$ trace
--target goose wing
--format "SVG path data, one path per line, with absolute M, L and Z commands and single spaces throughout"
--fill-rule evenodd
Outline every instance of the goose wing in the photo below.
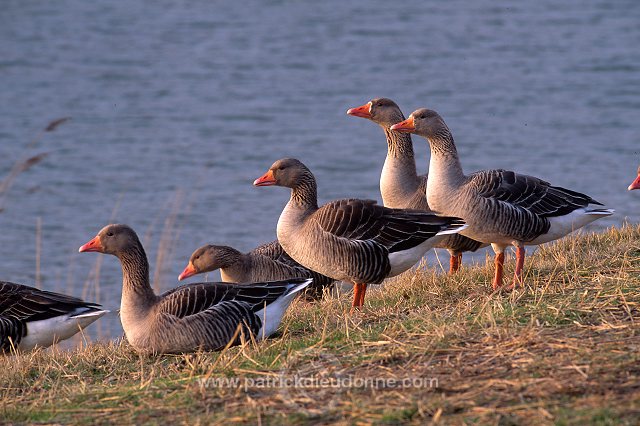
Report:
M 250 254 L 258 254 L 292 267 L 301 267 L 301 265 L 289 256 L 284 250 L 278 241 L 274 239 L 274 241 L 260 245 L 251 251 Z
M 69 314 L 79 308 L 100 309 L 100 305 L 86 302 L 78 298 L 62 294 L 41 290 L 24 285 L 7 282 L 0 282 L 0 316 L 14 318 L 21 321 L 35 321 L 47 319 L 57 316 Z
M 514 207 L 524 209 L 542 218 L 561 216 L 568 214 L 577 209 L 585 207 L 590 204 L 601 204 L 587 195 L 560 187 L 553 186 L 548 182 L 534 177 L 500 169 L 478 172 L 470 176 L 472 186 L 476 188 L 480 196 L 510 205 Z
M 265 256 L 277 262 L 281 263 L 291 271 L 292 276 L 305 277 L 309 277 L 313 278 L 313 283 L 306 289 L 311 292 L 313 297 L 318 297 L 322 295 L 322 289 L 336 281 L 331 278 L 306 268 L 290 257 L 284 250 L 278 241 L 276 240 L 261 245 L 252 250 L 250 254 L 260 255 Z
M 391 252 L 400 251 L 414 247 L 441 232 L 461 227 L 465 224 L 457 218 L 437 216 L 432 213 L 415 210 L 391 209 L 379 205 L 373 200 L 345 199 L 326 204 L 315 213 L 315 219 L 323 230 L 336 236 L 354 240 L 370 240 L 384 247 Z
M 274 260 L 280 260 L 280 256 L 286 255 L 285 251 L 277 240 L 275 240 L 268 243 L 261 244 L 249 252 L 251 254 L 257 254 L 265 256 Z
M 26 334 L 26 325 L 21 321 L 15 318 L 6 316 L 0 316 L 0 352 L 5 352 L 10 351 L 13 346 L 16 349 L 21 340 Z
M 271 318 L 262 318 L 259 311 L 282 297 L 284 297 L 309 284 L 309 279 L 291 279 L 290 280 L 248 284 L 204 283 L 195 283 L 179 287 L 163 294 L 158 314 L 165 323 L 177 325 L 186 333 L 197 336 L 200 345 L 205 349 L 219 350 L 231 342 L 237 344 L 238 340 L 233 340 L 234 334 L 240 325 L 242 332 L 257 335 L 264 325 L 262 320 Z M 166 338 L 180 340 L 182 337 L 169 334 Z M 192 341 L 187 347 L 193 345 Z
M 209 282 L 203 283 L 192 283 L 175 288 L 161 295 L 160 313 L 169 314 L 178 318 L 183 318 L 196 315 L 220 305 L 241 305 L 250 311 L 255 312 L 272 303 L 293 287 L 307 280 L 300 278 L 260 283 L 242 284 L 216 283 Z

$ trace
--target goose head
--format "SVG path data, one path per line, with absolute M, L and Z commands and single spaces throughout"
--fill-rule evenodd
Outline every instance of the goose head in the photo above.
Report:
M 133 229 L 126 225 L 120 224 L 112 224 L 106 226 L 91 240 L 79 248 L 79 252 L 97 252 L 114 255 L 128 251 L 140 245 L 139 239 Z
M 197 274 L 214 271 L 220 268 L 224 268 L 229 266 L 240 253 L 232 247 L 212 245 L 204 245 L 193 252 L 187 265 L 181 274 L 179 275 L 178 280 L 182 280 Z
M 313 179 L 313 176 L 307 167 L 303 163 L 296 159 L 290 158 L 286 158 L 278 160 L 274 163 L 265 174 L 254 181 L 254 186 L 271 186 L 273 185 L 287 187 L 292 189 L 298 187 L 301 183 L 310 178 Z
M 444 132 L 449 132 L 448 128 L 441 116 L 435 111 L 423 108 L 412 112 L 407 119 L 391 126 L 390 129 L 401 132 L 412 133 L 422 136 L 429 139 L 440 136 Z
M 361 106 L 349 109 L 346 114 L 367 119 L 375 122 L 383 127 L 387 128 L 405 119 L 398 105 L 390 99 L 386 98 L 376 98 Z

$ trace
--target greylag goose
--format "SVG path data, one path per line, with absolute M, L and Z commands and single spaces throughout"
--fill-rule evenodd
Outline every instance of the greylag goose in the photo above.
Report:
M 80 299 L 62 294 L 46 291 L 23 285 L 9 282 L 0 282 L 0 351 L 7 352 L 13 349 L 22 350 L 30 350 L 36 347 L 47 347 L 59 341 L 70 338 L 108 312 L 98 304 L 86 302 Z
M 410 134 L 390 130 L 391 126 L 405 119 L 401 110 L 395 102 L 387 98 L 376 98 L 361 106 L 349 109 L 347 114 L 368 119 L 380 125 L 385 133 L 388 149 L 380 179 L 380 190 L 383 202 L 386 207 L 394 208 L 413 209 L 431 211 L 426 198 L 427 175 L 418 175 L 417 171 L 412 142 Z M 446 249 L 450 254 L 449 274 L 455 273 L 460 267 L 462 260 L 462 251 L 475 251 L 488 245 L 464 236 L 458 233 L 445 236 L 433 247 Z
M 304 294 L 311 299 L 316 299 L 322 296 L 325 288 L 331 288 L 331 286 L 335 281 L 335 280 L 310 269 L 306 268 L 289 256 L 278 241 L 277 239 L 271 242 L 262 244 L 252 250 L 249 254 L 254 255 L 262 255 L 291 267 L 302 268 L 307 271 L 309 275 L 314 281 L 306 290 Z
M 261 245 L 247 254 L 228 246 L 216 245 L 204 245 L 193 252 L 187 265 L 177 279 L 182 280 L 197 274 L 214 271 L 220 269 L 222 281 L 236 283 L 245 283 L 280 280 L 296 277 L 313 278 L 313 283 L 305 290 L 305 295 L 315 298 L 321 297 L 324 289 L 333 283 L 333 279 L 309 270 L 296 262 L 287 255 L 277 241 Z
M 251 250 L 250 254 L 257 254 L 265 256 L 283 263 L 298 266 L 299 264 L 293 260 L 290 256 L 288 256 L 278 241 L 275 240 L 268 243 L 262 244 Z
M 194 283 L 177 287 L 157 296 L 149 284 L 149 264 L 144 250 L 135 232 L 127 225 L 113 224 L 103 228 L 96 237 L 80 247 L 79 252 L 99 252 L 116 256 L 120 261 L 123 274 L 123 285 L 120 314 L 122 325 L 128 340 L 137 351 L 144 353 L 181 353 L 199 350 L 219 350 L 232 343 L 239 343 L 233 338 L 240 326 L 245 334 L 252 333 L 258 340 L 275 333 L 285 311 L 297 293 L 311 283 L 311 279 L 292 279 L 280 281 L 240 285 L 221 283 Z
M 639 167 L 637 172 L 637 176 L 635 180 L 629 185 L 628 189 L 629 191 L 637 189 L 640 189 L 640 167 Z
M 291 196 L 278 221 L 277 230 L 278 241 L 290 256 L 304 266 L 334 279 L 354 283 L 353 309 L 363 305 L 367 284 L 380 283 L 386 278 L 402 273 L 414 265 L 437 240 L 436 236 L 457 232 L 465 227 L 459 218 L 437 216 L 432 213 L 413 210 L 392 209 L 378 205 L 372 200 L 346 199 L 334 201 L 319 208 L 317 202 L 317 190 L 315 177 L 305 165 L 296 159 L 286 158 L 275 162 L 265 174 L 253 182 L 257 186 L 275 185 L 291 188 Z
M 558 239 L 591 222 L 612 214 L 613 210 L 593 206 L 602 204 L 584 194 L 556 186 L 537 178 L 505 170 L 482 170 L 466 176 L 463 172 L 452 134 L 442 118 L 434 111 L 426 109 L 417 109 L 405 120 L 392 126 L 392 130 L 415 133 L 426 138 L 429 142 L 431 154 L 429 170 L 430 176 L 427 186 L 427 197 L 430 207 L 439 214 L 456 215 L 462 217 L 469 226 L 462 233 L 476 240 L 491 244 L 496 254 L 493 288 L 501 287 L 504 261 L 504 249 L 510 245 L 516 246 L 516 265 L 514 277 L 511 287 L 521 285 L 526 245 L 537 245 Z

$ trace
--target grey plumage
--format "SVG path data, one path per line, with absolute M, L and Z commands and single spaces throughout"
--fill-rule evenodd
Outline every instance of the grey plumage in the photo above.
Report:
M 479 196 L 487 200 L 490 204 L 486 214 L 498 210 L 510 211 L 499 218 L 498 226 L 503 229 L 503 233 L 523 241 L 531 241 L 549 230 L 550 226 L 549 218 L 566 215 L 579 208 L 586 208 L 589 204 L 603 205 L 587 195 L 556 186 L 538 178 L 501 169 L 480 171 L 470 175 L 469 182 Z
M 326 232 L 338 238 L 334 240 L 335 247 L 345 254 L 332 260 L 346 269 L 350 269 L 351 281 L 371 283 L 379 283 L 387 277 L 391 270 L 389 254 L 413 248 L 434 237 L 440 232 L 460 226 L 463 222 L 454 218 L 441 217 L 414 210 L 391 209 L 379 205 L 373 200 L 345 199 L 329 203 L 320 208 L 306 225 L 308 229 L 317 226 Z
M 274 241 L 260 245 L 250 252 L 252 254 L 260 254 L 283 264 L 287 265 L 292 268 L 302 268 L 306 271 L 308 275 L 303 275 L 313 279 L 313 283 L 307 288 L 307 292 L 313 299 L 321 296 L 325 288 L 328 288 L 336 281 L 331 278 L 310 269 L 306 268 L 289 256 L 278 241 L 274 239 Z
M 390 130 L 391 126 L 405 119 L 401 110 L 395 102 L 387 98 L 377 98 L 360 107 L 351 109 L 347 112 L 352 115 L 368 119 L 380 125 L 385 135 L 388 149 L 380 180 L 380 189 L 383 202 L 386 207 L 432 211 L 427 201 L 426 194 L 428 174 L 419 175 L 417 172 L 412 140 L 410 134 Z M 475 251 L 488 245 L 459 234 L 444 235 L 433 247 L 447 249 L 451 256 L 456 256 L 465 251 Z
M 491 244 L 496 254 L 496 272 L 493 283 L 494 289 L 502 285 L 502 265 L 504 261 L 504 249 L 510 245 L 516 246 L 516 267 L 512 286 L 520 285 L 525 255 L 524 245 L 537 245 L 558 239 L 595 220 L 612 214 L 614 210 L 597 207 L 603 205 L 587 195 L 550 184 L 538 178 L 505 170 L 486 170 L 467 175 L 463 173 L 452 134 L 444 121 L 437 112 L 423 108 L 413 112 L 408 119 L 392 126 L 392 130 L 415 133 L 426 138 L 431 149 L 430 170 L 431 175 L 427 187 L 427 198 L 430 206 L 438 213 L 462 216 L 469 226 L 462 233 L 474 239 Z
M 311 283 L 310 279 L 298 278 L 279 281 L 247 284 L 210 283 L 193 283 L 174 288 L 156 297 L 150 286 L 148 261 L 142 245 L 134 231 L 126 225 L 108 225 L 90 242 L 81 247 L 79 251 L 96 251 L 117 256 L 121 263 L 123 274 L 123 289 L 120 315 L 123 327 L 128 340 L 137 351 L 155 353 L 179 353 L 200 350 L 219 350 L 230 344 L 236 344 L 239 340 L 231 341 L 239 326 L 246 338 L 252 333 L 259 339 L 274 332 L 293 297 Z
M 229 246 L 215 245 L 205 245 L 195 250 L 190 257 L 189 264 L 180 277 L 213 271 L 219 268 L 224 282 L 244 283 L 280 280 L 298 277 L 313 278 L 313 283 L 303 292 L 307 298 L 316 299 L 322 296 L 324 289 L 329 287 L 335 280 L 310 270 L 304 267 L 287 255 L 281 246 L 276 240 L 259 246 L 248 253 L 243 253 Z
M 372 200 L 346 199 L 328 203 L 318 209 L 316 182 L 314 176 L 304 164 L 294 159 L 282 159 L 273 164 L 265 176 L 255 181 L 255 185 L 274 184 L 291 188 L 291 197 L 280 217 L 277 228 L 278 240 L 288 254 L 302 265 L 335 279 L 356 283 L 379 283 L 386 277 L 400 273 L 412 266 L 432 245 L 437 235 L 442 232 L 452 232 L 463 227 L 464 223 L 457 218 L 436 216 L 432 213 L 414 210 L 392 209 L 378 205 Z
M 264 319 L 257 313 L 308 280 L 299 278 L 281 281 L 245 284 L 210 283 L 196 283 L 184 285 L 170 290 L 160 295 L 155 310 L 156 316 L 152 330 L 166 329 L 163 333 L 159 333 L 154 336 L 150 332 L 147 341 L 148 347 L 154 347 L 153 352 L 185 352 L 199 349 L 208 350 L 220 350 L 230 342 L 239 325 L 246 339 L 251 334 L 258 337 Z M 240 342 L 239 338 L 231 343 L 236 345 Z
M 270 242 L 262 244 L 250 251 L 251 254 L 259 254 L 278 261 L 289 264 L 291 261 L 293 265 L 298 264 L 289 256 L 288 256 L 278 241 L 275 240 Z
M 416 133 L 427 138 L 431 148 L 431 174 L 437 173 L 438 179 L 428 183 L 427 193 L 429 204 L 436 211 L 442 214 L 454 214 L 464 217 L 470 226 L 462 233 L 485 242 L 509 244 L 513 241 L 530 242 L 550 231 L 551 219 L 566 216 L 577 210 L 589 208 L 592 213 L 612 211 L 589 207 L 589 205 L 603 205 L 585 194 L 552 185 L 545 181 L 535 177 L 500 169 L 479 171 L 466 176 L 462 171 L 452 134 L 442 119 L 435 111 L 424 109 L 413 111 L 410 117 Z
M 45 326 L 38 327 L 37 336 L 30 336 L 31 340 L 39 346 L 46 347 L 58 340 L 62 340 L 80 331 L 79 325 L 86 326 L 107 312 L 98 304 L 87 302 L 75 297 L 43 290 L 19 284 L 1 281 L 0 286 L 0 351 L 9 351 L 12 347 L 19 348 L 29 333 L 31 324 L 39 322 Z M 47 320 L 56 320 L 51 326 L 47 327 Z

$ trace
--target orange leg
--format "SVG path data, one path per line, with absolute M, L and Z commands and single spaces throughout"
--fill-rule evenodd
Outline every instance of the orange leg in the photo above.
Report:
M 356 283 L 354 286 L 354 294 L 351 311 L 358 310 L 363 306 L 364 302 L 367 285 L 366 283 Z
M 364 304 L 365 299 L 365 295 L 367 288 L 367 284 L 362 284 L 362 289 L 360 297 L 360 306 L 363 306 Z
M 513 281 L 510 287 L 510 289 L 521 287 L 523 284 L 522 276 L 525 257 L 526 252 L 524 247 L 516 247 L 516 265 L 514 277 Z
M 462 253 L 454 253 L 450 255 L 450 264 L 449 275 L 456 273 L 461 265 L 462 259 Z
M 496 253 L 494 262 L 495 266 L 495 272 L 494 279 L 492 285 L 494 291 L 502 286 L 503 273 L 504 261 L 504 252 Z

